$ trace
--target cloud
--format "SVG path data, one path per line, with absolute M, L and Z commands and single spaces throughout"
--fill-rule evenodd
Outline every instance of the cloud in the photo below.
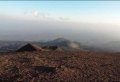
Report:
M 39 12 L 37 11 L 33 11 L 32 14 L 34 17 L 38 17 L 39 16 Z
M 48 12 L 44 12 L 37 10 L 33 10 L 27 11 L 28 10 L 24 11 L 24 16 L 28 18 L 28 19 L 32 19 L 30 18 L 35 19 L 47 19 L 51 18 L 49 13 Z
M 79 23 L 71 22 L 60 22 L 57 20 L 52 19 L 44 20 L 40 20 L 36 21 L 32 20 L 23 20 L 25 19 L 21 17 L 21 19 L 11 17 L 7 16 L 0 15 L 0 26 L 1 24 L 0 31 L 0 39 L 7 40 L 40 40 L 52 39 L 58 37 L 62 36 L 69 39 L 79 41 L 83 43 L 85 43 L 85 41 L 87 41 L 91 44 L 96 44 L 108 41 L 115 40 L 120 40 L 120 32 L 119 27 L 109 25 L 109 26 L 98 24 Z M 71 45 L 75 47 L 77 46 L 73 44 L 72 44 Z
M 24 15 L 29 17 L 32 18 L 37 19 L 35 18 L 40 19 L 46 20 L 59 21 L 68 21 L 72 20 L 68 17 L 56 16 L 49 15 L 51 14 L 49 12 L 45 12 L 38 10 L 33 10 L 29 11 L 25 11 L 24 14 Z
M 64 21 L 69 21 L 71 19 L 67 17 L 59 17 L 59 20 Z
M 50 17 L 49 13 L 45 12 L 41 12 L 37 10 L 35 10 L 31 12 L 32 16 L 39 18 L 45 19 Z
M 54 15 L 49 12 L 40 10 L 35 9 L 37 10 L 25 10 L 24 13 L 24 19 L 31 20 L 36 20 L 34 21 L 38 20 L 37 21 L 43 20 L 46 21 L 50 21 L 63 22 L 77 22 L 73 20 L 73 18 L 66 16 L 62 15 L 64 16 L 56 15 Z

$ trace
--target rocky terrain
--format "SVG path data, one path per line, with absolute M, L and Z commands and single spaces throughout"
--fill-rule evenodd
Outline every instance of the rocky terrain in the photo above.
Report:
M 4 53 L 0 53 L 0 82 L 120 82 L 120 57 L 119 53 L 100 53 L 84 51 L 34 51 L 30 52 L 14 52 Z
M 0 52 L 13 52 L 17 50 L 28 43 L 34 44 L 40 47 L 46 48 L 47 47 L 48 48 L 50 46 L 56 46 L 65 50 L 79 50 L 83 48 L 81 47 L 79 42 L 76 42 L 72 41 L 62 38 L 56 38 L 58 39 L 47 41 L 42 42 L 38 41 L 0 41 Z

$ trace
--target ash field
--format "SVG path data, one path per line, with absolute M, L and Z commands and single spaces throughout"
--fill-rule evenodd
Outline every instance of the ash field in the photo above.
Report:
M 85 51 L 63 51 L 56 50 L 52 51 L 33 51 L 27 52 L 29 51 L 19 52 L 8 52 L 0 53 L 0 82 L 120 82 L 120 57 L 119 53 L 104 53 Z

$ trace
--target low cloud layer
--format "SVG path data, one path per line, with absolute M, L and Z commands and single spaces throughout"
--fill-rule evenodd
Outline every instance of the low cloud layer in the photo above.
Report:
M 102 43 L 106 43 L 104 42 L 115 40 L 113 41 L 120 40 L 120 33 L 119 29 L 120 29 L 118 26 L 111 25 L 99 24 L 94 24 L 82 23 L 78 23 L 67 21 L 58 21 L 53 19 L 47 20 L 25 20 L 12 17 L 6 16 L 0 16 L 0 40 L 21 40 L 19 41 L 26 40 L 36 41 L 45 40 L 49 40 L 57 38 L 60 36 L 71 40 L 79 41 L 79 42 L 95 44 Z M 36 10 L 33 14 L 36 15 L 34 16 L 40 15 Z M 67 20 L 63 18 L 62 20 Z
M 37 20 L 47 20 L 54 21 L 52 20 L 59 21 L 68 21 L 72 20 L 68 17 L 58 16 L 53 16 L 49 13 L 48 12 L 44 12 L 36 10 L 33 10 L 29 11 L 25 11 L 24 13 L 24 17 L 23 15 L 24 19 L 30 19 L 34 20 L 32 19 Z

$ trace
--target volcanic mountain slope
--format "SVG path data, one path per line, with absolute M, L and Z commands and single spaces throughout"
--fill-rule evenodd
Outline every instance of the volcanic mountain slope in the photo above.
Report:
M 0 82 L 120 82 L 120 57 L 119 53 L 114 54 L 106 53 L 84 52 L 86 51 L 36 51 L 32 52 L 20 52 L 4 53 L 0 53 Z
M 0 52 L 7 52 L 14 51 L 18 49 L 22 46 L 26 44 L 27 43 L 29 42 L 19 41 L 0 41 Z
M 62 38 L 57 38 L 57 39 L 45 42 L 36 42 L 32 41 L 34 42 L 25 41 L 27 42 L 23 41 L 0 41 L 0 52 L 5 52 L 16 51 L 17 50 L 28 43 L 35 44 L 38 46 L 43 47 L 49 48 L 51 46 L 57 46 L 57 47 L 62 49 L 65 50 L 77 50 L 81 49 L 80 44 L 80 43 L 72 41 Z
M 80 43 L 72 41 L 62 38 L 57 38 L 57 39 L 45 42 L 41 42 L 41 44 L 40 42 L 41 46 L 56 46 L 65 50 L 80 50 L 81 49 L 80 44 Z
M 29 44 L 24 45 L 24 46 L 17 50 L 17 52 L 30 51 L 42 51 L 42 48 L 36 45 L 28 43 Z

